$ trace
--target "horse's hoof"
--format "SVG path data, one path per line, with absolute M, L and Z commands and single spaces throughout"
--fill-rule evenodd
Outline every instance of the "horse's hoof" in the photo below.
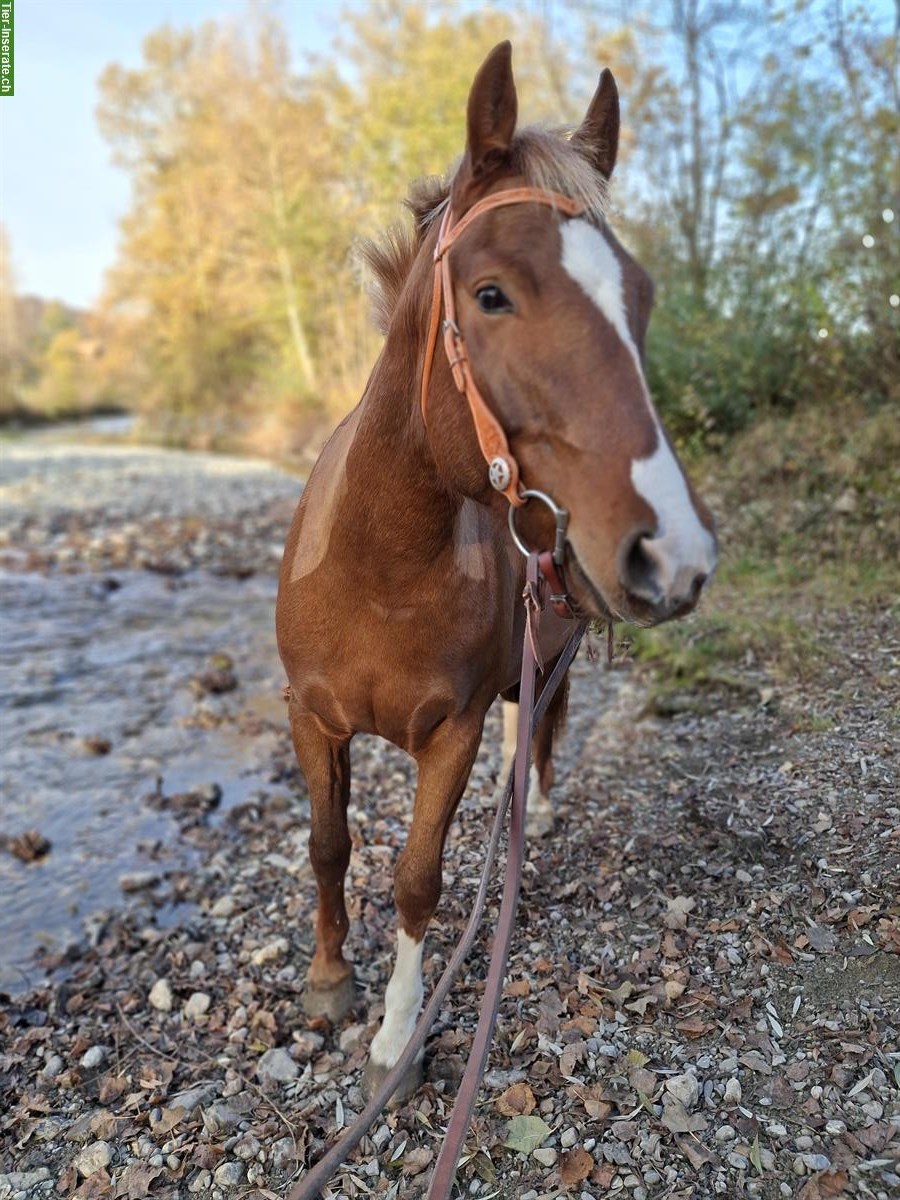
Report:
M 304 1013 L 310 1017 L 326 1016 L 332 1023 L 340 1022 L 356 1002 L 356 991 L 352 975 L 349 974 L 333 987 L 322 987 L 307 983 L 302 996 L 302 1005 Z
M 526 816 L 525 833 L 528 838 L 543 838 L 549 835 L 553 830 L 555 822 L 554 813 L 551 806 L 537 807 L 527 810 Z
M 421 1058 L 412 1064 L 401 1078 L 400 1082 L 387 1103 L 394 1104 L 403 1103 L 412 1097 L 424 1081 L 424 1072 Z M 391 1068 L 368 1059 L 363 1076 L 363 1091 L 367 1100 L 373 1096 L 384 1080 Z

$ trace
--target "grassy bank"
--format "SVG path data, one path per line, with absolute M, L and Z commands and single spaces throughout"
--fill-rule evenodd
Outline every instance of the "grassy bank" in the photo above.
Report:
M 896 501 L 900 484 L 900 425 L 888 406 L 874 409 L 848 403 L 839 412 L 806 410 L 784 417 L 766 419 L 735 439 L 723 454 L 694 461 L 691 470 L 718 519 L 722 558 L 716 579 L 699 612 L 685 621 L 651 630 L 625 629 L 625 637 L 636 659 L 653 667 L 656 677 L 654 708 L 662 715 L 686 704 L 709 706 L 722 691 L 755 694 L 760 703 L 770 703 L 776 689 L 791 683 L 823 681 L 841 654 L 840 626 L 872 612 L 888 610 L 897 603 L 897 563 L 900 559 L 900 515 Z

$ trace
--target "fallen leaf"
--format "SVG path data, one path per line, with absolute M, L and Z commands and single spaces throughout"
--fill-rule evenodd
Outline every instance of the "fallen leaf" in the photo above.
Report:
M 614 989 L 602 988 L 601 991 L 604 996 L 616 1005 L 621 1005 L 634 993 L 634 984 L 626 979 L 618 988 Z
M 522 1115 L 513 1118 L 509 1123 L 503 1145 L 507 1148 L 519 1153 L 528 1154 L 539 1147 L 550 1134 L 552 1129 L 539 1117 Z
M 434 1156 L 433 1150 L 428 1147 L 420 1147 L 412 1150 L 403 1157 L 402 1164 L 403 1168 L 408 1174 L 413 1175 L 419 1174 L 427 1168 L 431 1162 Z
M 524 1082 L 519 1082 L 510 1086 L 497 1098 L 496 1107 L 499 1113 L 506 1117 L 513 1117 L 521 1115 L 528 1116 L 533 1112 L 536 1105 L 534 1093 L 528 1084 Z
M 528 979 L 513 980 L 507 983 L 504 989 L 504 995 L 510 997 L 518 998 L 528 996 L 531 991 L 531 985 Z
M 664 1106 L 661 1120 L 664 1126 L 671 1132 L 677 1134 L 704 1131 L 707 1127 L 707 1122 L 701 1114 L 689 1114 L 682 1102 L 667 1093 L 664 1099 Z
M 570 1187 L 582 1182 L 587 1178 L 594 1166 L 592 1155 L 582 1147 L 578 1147 L 569 1152 L 565 1152 L 561 1155 L 559 1168 L 561 1181 L 564 1187 Z
M 685 929 L 687 922 L 687 916 L 696 906 L 696 899 L 680 895 L 668 900 L 667 911 L 664 921 L 667 928 L 675 930 Z
M 676 1027 L 686 1038 L 693 1039 L 703 1036 L 715 1027 L 715 1023 L 706 1021 L 698 1015 L 696 1015 L 685 1019 L 676 1023 Z
M 612 1109 L 611 1103 L 590 1097 L 586 1097 L 583 1102 L 585 1109 L 589 1117 L 595 1120 L 600 1121 L 605 1120 L 609 1115 Z
M 160 1176 L 164 1174 L 163 1168 L 151 1166 L 145 1163 L 135 1162 L 126 1167 L 120 1178 L 117 1180 L 115 1194 L 118 1200 L 122 1198 L 126 1200 L 145 1200 L 152 1184 Z
M 834 949 L 838 943 L 838 938 L 833 932 L 827 930 L 816 924 L 812 923 L 807 931 L 807 937 L 810 945 L 817 953 L 827 953 Z
M 708 1164 L 718 1163 L 719 1159 L 698 1140 L 687 1137 L 676 1138 L 676 1144 L 678 1148 L 696 1170 Z
M 566 1046 L 561 1054 L 559 1062 L 559 1067 L 561 1074 L 565 1077 L 572 1077 L 576 1066 L 584 1057 L 586 1050 L 586 1042 L 583 1040 L 578 1040 Z
M 763 1175 L 763 1171 L 758 1132 L 755 1136 L 749 1152 L 749 1159 L 759 1175 Z
M 155 1137 L 159 1138 L 171 1132 L 186 1116 L 186 1110 L 180 1106 L 170 1108 L 166 1107 L 162 1108 L 160 1118 L 155 1121 L 151 1118 L 151 1129 Z

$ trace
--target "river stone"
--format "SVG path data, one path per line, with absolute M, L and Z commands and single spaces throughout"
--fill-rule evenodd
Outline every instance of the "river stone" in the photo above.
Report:
M 112 1147 L 106 1141 L 98 1141 L 85 1147 L 75 1159 L 75 1165 L 80 1174 L 86 1178 L 107 1167 L 113 1159 Z
M 726 1104 L 735 1105 L 740 1103 L 742 1099 L 742 1090 L 740 1082 L 736 1078 L 732 1078 L 727 1081 L 724 1096 L 724 1100 Z
M 226 1162 L 219 1165 L 215 1171 L 214 1178 L 215 1183 L 220 1186 L 229 1187 L 236 1186 L 243 1181 L 244 1171 L 243 1164 L 236 1162 Z
M 163 1012 L 170 1012 L 173 1006 L 173 995 L 171 987 L 167 979 L 159 978 L 153 985 L 149 993 L 149 1002 L 152 1007 Z
M 47 1078 L 54 1078 L 61 1074 L 64 1068 L 64 1063 L 62 1058 L 58 1054 L 54 1054 L 46 1059 L 42 1074 Z
M 298 1064 L 290 1055 L 287 1050 L 281 1047 L 270 1049 L 263 1054 L 257 1065 L 257 1074 L 262 1081 L 288 1082 L 296 1078 L 299 1072 Z
M 194 992 L 185 1003 L 183 1010 L 185 1016 L 190 1020 L 196 1021 L 207 1013 L 211 1003 L 211 998 L 208 994 L 201 992 Z
M 270 1153 L 271 1162 L 273 1167 L 280 1170 L 294 1167 L 297 1161 L 295 1145 L 291 1137 L 282 1137 L 271 1146 Z
M 224 895 L 215 901 L 210 910 L 210 915 L 215 918 L 227 918 L 233 915 L 236 908 L 236 904 L 232 897 L 228 895 Z
M 289 943 L 285 937 L 278 937 L 253 952 L 252 957 L 253 963 L 258 966 L 266 965 L 277 961 L 285 956 L 289 949 Z
M 45 1167 L 41 1167 L 28 1171 L 15 1171 L 4 1174 L 0 1173 L 0 1189 L 7 1187 L 14 1190 L 26 1190 L 50 1179 L 51 1177 L 49 1169 Z
M 172 1108 L 182 1107 L 186 1115 L 189 1119 L 198 1107 L 206 1104 L 215 1096 L 217 1089 L 217 1084 L 204 1084 L 185 1090 L 174 1095 L 169 1103 Z
M 106 1050 L 103 1046 L 95 1045 L 88 1049 L 82 1057 L 80 1061 L 81 1066 L 86 1069 L 94 1069 L 100 1066 L 104 1062 L 106 1055 Z
M 665 1085 L 666 1091 L 682 1103 L 687 1110 L 693 1108 L 699 1098 L 700 1090 L 700 1085 L 696 1076 L 688 1072 L 667 1079 Z
M 247 1161 L 254 1159 L 260 1151 L 260 1142 L 251 1134 L 247 1132 L 233 1148 L 233 1153 L 240 1159 Z
M 223 1100 L 215 1102 L 207 1108 L 202 1109 L 202 1117 L 204 1125 L 208 1132 L 214 1135 L 233 1129 L 242 1120 L 242 1114 Z

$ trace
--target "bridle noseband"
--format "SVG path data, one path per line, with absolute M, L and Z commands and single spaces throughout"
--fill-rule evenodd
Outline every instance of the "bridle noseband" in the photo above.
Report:
M 443 328 L 445 350 L 455 386 L 467 399 L 481 451 L 488 466 L 488 476 L 492 487 L 503 494 L 510 504 L 509 525 L 515 546 L 527 557 L 530 551 L 516 530 L 515 511 L 532 499 L 540 500 L 550 508 L 554 516 L 556 531 L 554 548 L 539 555 L 540 567 L 551 588 L 550 603 L 557 615 L 571 617 L 574 613 L 562 575 L 565 543 L 569 514 L 546 494 L 535 489 L 522 488 L 518 464 L 511 452 L 505 432 L 486 402 L 474 379 L 463 336 L 456 319 L 456 306 L 448 252 L 457 240 L 479 216 L 494 209 L 518 203 L 539 203 L 570 216 L 577 216 L 585 210 L 582 203 L 561 194 L 530 187 L 518 187 L 504 190 L 485 197 L 472 206 L 459 221 L 455 221 L 449 201 L 442 217 L 434 253 L 434 276 L 431 311 L 421 383 L 421 412 L 426 425 L 428 396 L 439 329 Z M 441 323 L 442 303 L 446 315 Z

